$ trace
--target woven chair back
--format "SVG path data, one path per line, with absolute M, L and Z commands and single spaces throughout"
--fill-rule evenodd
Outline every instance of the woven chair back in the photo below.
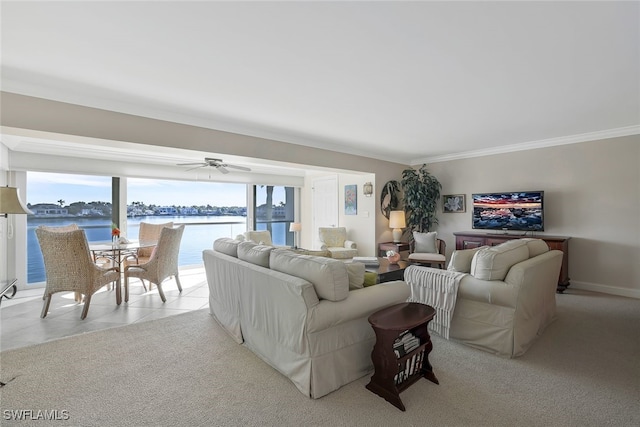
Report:
M 160 236 L 161 230 L 164 228 L 173 228 L 174 224 L 173 222 L 162 223 L 160 224 L 156 224 L 144 222 L 140 222 L 139 235 L 139 239 L 141 242 L 158 241 Z M 140 248 L 138 251 L 138 256 L 148 258 L 152 256 L 153 246 L 148 248 Z
M 35 231 L 42 253 L 45 267 L 46 279 L 46 288 L 45 293 L 53 293 L 61 291 L 72 291 L 85 293 L 92 280 L 92 272 L 95 267 L 90 254 L 89 247 L 84 230 L 79 229 L 70 231 L 52 231 L 39 226 Z
M 161 231 L 156 250 L 152 259 L 153 261 L 154 256 L 157 260 L 157 280 L 161 282 L 163 280 L 167 277 L 172 276 L 178 273 L 179 256 L 179 252 L 181 240 L 184 230 L 185 224 L 174 228 L 163 228 Z
M 41 225 L 37 228 L 39 228 L 54 232 L 64 232 L 78 230 L 80 229 L 77 224 L 74 223 L 66 226 L 54 226 L 56 227 L 50 226 Z

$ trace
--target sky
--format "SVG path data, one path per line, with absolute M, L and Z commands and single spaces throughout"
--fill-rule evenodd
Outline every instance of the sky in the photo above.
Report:
M 203 206 L 246 206 L 246 184 L 240 184 L 205 182 L 195 182 L 128 178 L 128 205 L 132 202 L 141 202 L 147 205 L 155 204 L 161 206 Z M 111 201 L 111 177 L 33 172 L 27 172 L 27 203 L 33 204 L 42 203 L 58 204 L 58 200 L 63 200 L 65 207 L 74 202 Z M 277 188 L 274 192 L 274 204 L 278 204 L 283 198 Z

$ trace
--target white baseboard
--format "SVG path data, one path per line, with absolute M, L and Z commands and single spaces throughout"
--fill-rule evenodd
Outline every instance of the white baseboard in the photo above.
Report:
M 566 289 L 569 291 L 572 289 L 577 289 L 590 291 L 633 298 L 640 299 L 640 289 L 635 289 L 623 288 L 599 284 L 586 282 L 574 281 L 570 281 L 570 286 Z

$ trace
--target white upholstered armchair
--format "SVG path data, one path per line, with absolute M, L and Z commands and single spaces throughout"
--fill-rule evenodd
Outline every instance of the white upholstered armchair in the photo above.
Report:
M 357 256 L 357 245 L 354 241 L 347 240 L 347 233 L 345 227 L 319 227 L 319 239 L 322 243 L 321 250 L 325 250 L 330 252 L 332 258 L 341 259 L 348 259 Z

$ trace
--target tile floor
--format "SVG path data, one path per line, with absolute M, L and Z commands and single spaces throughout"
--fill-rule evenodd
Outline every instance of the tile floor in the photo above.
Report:
M 115 291 L 104 288 L 97 292 L 92 298 L 87 316 L 84 320 L 80 319 L 82 304 L 75 303 L 73 293 L 60 292 L 53 295 L 48 315 L 43 320 L 40 316 L 43 304 L 42 296 L 44 289 L 24 290 L 17 292 L 13 299 L 3 299 L 0 308 L 0 350 L 2 351 L 39 343 L 72 335 L 170 316 L 208 307 L 208 289 L 203 265 L 180 269 L 180 279 L 183 290 L 180 294 L 174 279 L 168 279 L 162 284 L 167 301 L 163 304 L 156 288 L 145 292 L 140 282 L 136 279 L 131 279 L 129 302 L 117 306 L 115 300 Z

